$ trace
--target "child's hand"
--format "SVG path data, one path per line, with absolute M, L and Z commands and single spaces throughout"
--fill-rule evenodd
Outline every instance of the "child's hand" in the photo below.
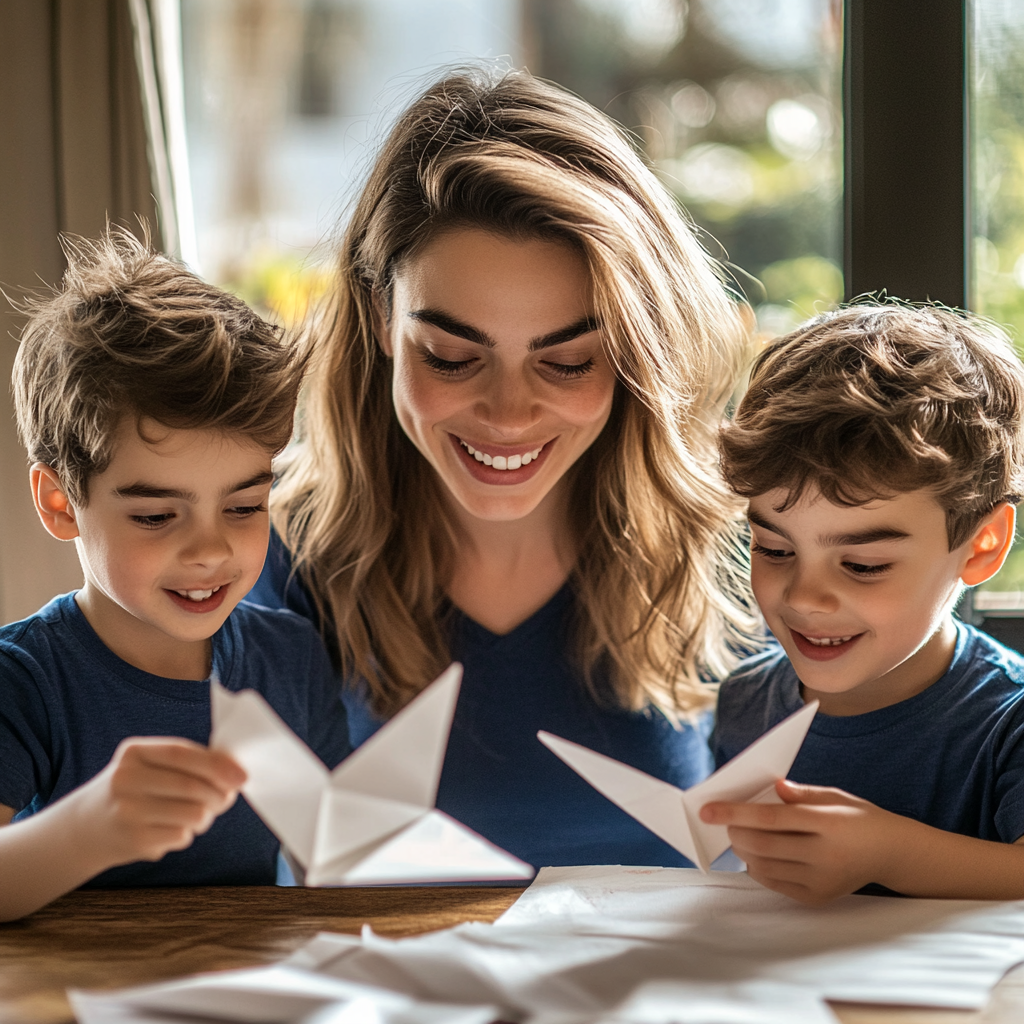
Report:
M 903 843 L 906 831 L 919 824 L 840 790 L 781 781 L 775 787 L 784 804 L 727 803 L 719 802 L 705 804 L 700 813 L 702 821 L 727 826 L 734 851 L 747 865 L 749 875 L 763 885 L 807 904 L 820 903 L 853 892 L 869 883 L 882 881 L 889 871 L 890 860 Z
M 80 812 L 84 812 L 99 847 L 110 857 L 110 866 L 140 860 L 157 861 L 170 851 L 187 848 L 196 836 L 207 831 L 215 819 L 232 805 L 247 775 L 229 756 L 182 738 L 127 738 L 119 746 L 107 767 L 77 791 Z

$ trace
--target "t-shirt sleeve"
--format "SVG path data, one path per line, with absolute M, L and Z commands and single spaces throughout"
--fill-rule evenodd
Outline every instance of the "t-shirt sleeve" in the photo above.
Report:
M 37 794 L 48 792 L 52 785 L 51 726 L 45 700 L 41 692 L 37 678 L 42 669 L 16 649 L 0 648 L 0 803 L 19 811 L 25 808 Z
M 346 709 L 341 697 L 341 684 L 334 670 L 320 637 L 311 630 L 309 677 L 309 745 L 329 768 L 333 768 L 345 758 L 351 751 Z
M 994 824 L 1000 839 L 1007 843 L 1014 843 L 1024 835 L 1024 721 L 1018 721 L 1012 729 L 1002 738 L 998 760 L 996 786 Z

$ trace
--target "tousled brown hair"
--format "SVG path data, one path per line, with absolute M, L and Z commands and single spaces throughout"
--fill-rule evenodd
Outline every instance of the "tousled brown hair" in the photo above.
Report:
M 41 462 L 55 469 L 74 504 L 86 502 L 89 477 L 104 471 L 112 457 L 116 429 L 124 416 L 147 417 L 167 427 L 208 429 L 236 433 L 276 455 L 291 437 L 296 399 L 308 356 L 299 348 L 285 343 L 279 329 L 264 321 L 241 300 L 201 280 L 182 265 L 158 253 L 126 230 L 113 226 L 98 240 L 63 239 L 69 265 L 60 288 L 48 296 L 29 299 L 21 305 L 28 318 L 14 366 L 13 388 L 18 427 L 30 462 Z
M 579 253 L 588 269 L 608 355 L 619 381 L 611 419 L 598 439 L 569 472 L 578 559 L 571 577 L 576 594 L 578 663 L 596 696 L 595 668 L 606 669 L 614 702 L 635 709 L 651 702 L 674 715 L 705 706 L 714 698 L 701 679 L 723 676 L 734 662 L 734 642 L 753 628 L 736 553 L 738 504 L 718 474 L 714 440 L 720 410 L 745 357 L 746 333 L 721 275 L 666 192 L 612 121 L 583 101 L 522 71 L 496 75 L 474 68 L 436 82 L 406 110 L 383 145 L 341 243 L 333 318 L 319 327 L 321 350 L 310 380 L 304 442 L 271 498 L 274 520 L 335 636 L 344 673 L 367 681 L 376 711 L 390 715 L 419 692 L 449 661 L 445 592 L 457 546 L 442 483 L 397 423 L 390 392 L 392 369 L 373 332 L 376 303 L 388 309 L 395 270 L 440 232 L 461 226 L 481 227 L 513 238 L 538 237 L 562 241 Z
M 748 389 L 731 423 L 721 430 L 720 447 L 724 474 L 736 493 L 750 498 L 780 487 L 789 491 L 782 509 L 792 506 L 812 486 L 834 504 L 852 506 L 928 487 L 945 511 L 950 551 L 964 543 L 987 514 L 1002 501 L 1018 502 L 1024 488 L 1024 367 L 1003 331 L 985 318 L 936 305 L 890 302 L 859 303 L 819 316 L 771 344 L 757 359 Z

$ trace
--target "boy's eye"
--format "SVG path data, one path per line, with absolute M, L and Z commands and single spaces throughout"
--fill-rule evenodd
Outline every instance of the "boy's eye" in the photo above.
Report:
M 551 362 L 545 362 L 544 365 L 556 374 L 562 377 L 569 379 L 583 376 L 591 371 L 594 366 L 594 361 L 592 357 L 580 363 L 570 364 Z
M 175 517 L 173 513 L 161 513 L 163 514 L 143 515 L 134 515 L 130 516 L 131 520 L 145 527 L 152 528 L 156 528 L 163 525 Z
M 423 350 L 422 355 L 423 361 L 432 369 L 442 374 L 450 376 L 456 376 L 464 372 L 476 360 L 472 359 L 457 361 L 444 360 L 428 350 Z
M 892 563 L 888 563 L 876 565 L 868 565 L 846 561 L 843 564 L 845 568 L 859 576 L 875 576 L 883 574 L 892 568 Z
M 261 504 L 250 506 L 238 506 L 227 509 L 230 513 L 239 517 L 248 517 L 258 513 L 267 512 L 267 505 Z
M 790 556 L 792 552 L 782 549 L 774 549 L 763 546 L 755 541 L 751 546 L 752 552 L 763 557 L 769 558 L 780 559 Z

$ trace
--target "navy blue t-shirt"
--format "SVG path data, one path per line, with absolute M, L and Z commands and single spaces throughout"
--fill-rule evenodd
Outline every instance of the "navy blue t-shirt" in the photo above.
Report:
M 209 682 L 164 678 L 136 669 L 108 650 L 89 624 L 70 593 L 55 598 L 34 615 L 0 629 L 0 802 L 17 810 L 16 820 L 42 809 L 95 776 L 109 762 L 119 743 L 130 736 L 175 736 L 207 744 L 211 728 Z M 324 645 L 308 622 L 290 612 L 263 608 L 242 602 L 212 638 L 213 665 L 223 685 L 233 691 L 253 688 L 262 694 L 285 722 L 332 768 L 350 751 L 344 708 Z M 278 842 L 242 797 L 187 849 L 166 854 L 158 863 L 138 862 L 104 871 L 88 884 L 94 887 L 274 884 L 277 872 Z
M 710 773 L 711 757 L 706 741 L 711 715 L 677 730 L 659 711 L 632 712 L 599 706 L 586 690 L 571 660 L 569 628 L 575 599 L 568 584 L 537 612 L 509 633 L 498 636 L 456 610 L 452 615 L 451 657 L 464 665 L 464 675 L 438 792 L 437 807 L 533 866 L 604 864 L 689 866 L 689 861 L 597 792 L 536 739 L 539 728 L 584 745 L 680 787 L 689 787 Z M 316 620 L 309 594 L 289 574 L 288 554 L 274 534 L 263 575 L 252 593 L 262 604 L 282 603 Z M 353 746 L 361 744 L 383 723 L 372 712 L 364 686 L 350 685 L 343 691 Z
M 816 715 L 788 777 L 795 782 L 840 788 L 886 809 L 946 831 L 1009 844 L 1024 836 L 1024 658 L 970 626 L 959 623 L 954 656 L 948 671 L 925 691 L 889 707 L 854 716 Z M 712 745 L 719 767 L 776 724 L 803 705 L 799 681 L 781 647 L 777 645 L 744 663 L 721 687 Z

